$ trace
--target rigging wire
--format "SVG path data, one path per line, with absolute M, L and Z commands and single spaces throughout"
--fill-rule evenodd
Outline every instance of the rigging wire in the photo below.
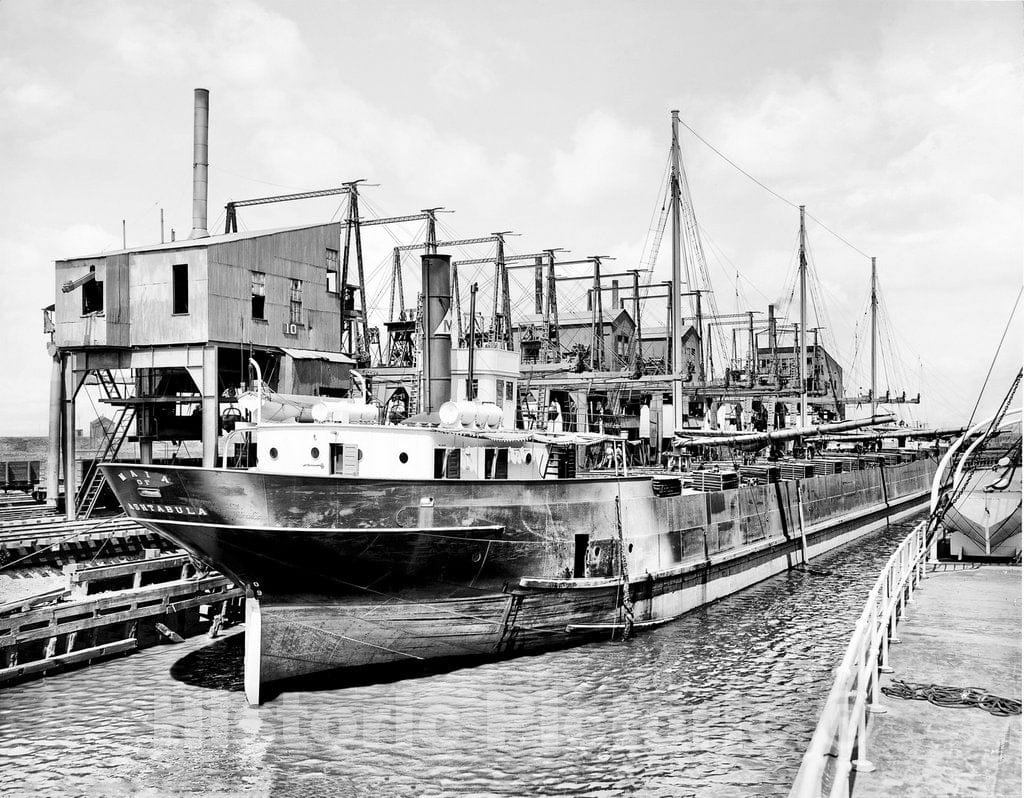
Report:
M 304 190 L 299 187 L 281 184 L 261 179 L 256 178 L 238 173 L 213 164 L 208 164 L 207 168 L 214 171 L 224 173 L 247 181 L 289 190 L 289 191 L 296 192 Z
M 1010 327 L 1020 301 L 1022 293 L 1024 293 L 1024 286 L 1022 286 L 1017 295 L 995 353 L 990 364 L 989 368 L 968 422 L 968 428 L 970 428 L 974 418 L 995 364 Z
M 798 208 L 798 205 L 772 189 L 745 170 L 712 145 L 684 121 L 680 118 L 680 122 L 693 135 L 727 163 L 771 195 L 793 208 Z M 814 221 L 826 231 L 843 243 L 867 259 L 871 257 L 832 229 L 819 219 L 805 210 L 805 216 Z

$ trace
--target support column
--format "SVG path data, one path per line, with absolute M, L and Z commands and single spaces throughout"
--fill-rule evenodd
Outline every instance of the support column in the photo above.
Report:
M 138 441 L 139 455 L 139 460 L 141 464 L 153 464 L 153 439 L 145 438 Z
M 576 406 L 576 432 L 589 432 L 589 401 L 587 391 L 576 391 L 572 394 L 574 402 Z
M 651 403 L 651 429 L 652 433 L 651 442 L 653 453 L 653 464 L 661 464 L 661 449 L 662 439 L 665 434 L 663 428 L 663 395 L 661 391 L 657 391 L 652 394 Z
M 283 354 L 280 359 L 279 363 L 278 386 L 277 390 L 281 393 L 295 393 L 294 376 L 294 359 L 289 355 Z
M 205 346 L 203 351 L 202 422 L 203 468 L 212 468 L 216 467 L 217 451 L 217 443 L 219 427 L 218 396 L 218 349 L 214 346 Z
M 140 404 L 136 408 L 135 425 L 136 435 L 138 439 L 139 459 L 140 464 L 151 464 L 153 460 L 153 442 L 151 436 L 154 430 L 152 405 Z M 153 370 L 146 368 L 133 369 L 135 388 L 135 396 L 140 397 L 150 397 L 153 393 Z
M 61 359 L 59 352 L 54 352 L 51 365 L 50 393 L 46 485 L 47 505 L 52 507 L 56 505 L 59 492 L 59 482 L 61 447 L 60 443 L 61 434 L 62 391 L 63 387 Z
M 62 356 L 63 381 L 64 453 L 65 513 L 67 520 L 76 520 L 77 481 L 76 444 L 76 415 L 75 411 L 76 379 L 74 370 L 75 356 L 72 352 Z

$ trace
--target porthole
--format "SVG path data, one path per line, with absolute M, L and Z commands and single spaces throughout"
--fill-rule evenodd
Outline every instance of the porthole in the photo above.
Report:
M 278 451 L 275 447 L 271 447 L 268 452 L 271 459 L 277 459 L 278 455 Z
M 311 447 L 310 454 L 313 460 L 318 459 L 320 455 L 320 450 L 316 447 Z
M 482 554 L 479 552 L 474 552 L 472 556 L 472 562 L 475 563 L 479 563 L 482 559 Z
M 361 461 L 363 458 L 363 450 L 358 448 L 357 453 L 357 461 Z
M 399 461 L 403 464 L 407 463 L 409 459 L 408 453 L 402 452 L 399 455 Z
M 529 465 L 532 461 L 532 453 L 528 452 L 527 452 L 525 456 L 525 463 Z
M 594 552 L 594 556 L 597 557 L 600 555 L 600 547 L 595 547 Z
M 633 545 L 634 544 L 630 543 L 627 549 L 628 553 L 632 553 L 633 551 Z

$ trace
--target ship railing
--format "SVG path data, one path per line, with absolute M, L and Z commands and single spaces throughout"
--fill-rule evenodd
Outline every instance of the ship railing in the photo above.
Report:
M 874 768 L 867 756 L 868 720 L 871 715 L 885 713 L 880 701 L 880 675 L 893 671 L 889 664 L 890 643 L 899 642 L 896 634 L 898 621 L 906 618 L 914 594 L 925 574 L 925 566 L 929 556 L 930 538 L 927 521 L 921 521 L 899 545 L 889 559 L 870 592 L 840 665 L 836 668 L 834 680 L 821 715 L 790 792 L 790 798 L 808 798 L 850 796 L 857 772 L 871 772 Z

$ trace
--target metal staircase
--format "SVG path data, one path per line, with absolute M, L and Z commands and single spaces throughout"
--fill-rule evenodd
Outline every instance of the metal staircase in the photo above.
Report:
M 105 430 L 102 448 L 97 452 L 97 456 L 84 475 L 76 500 L 76 519 L 90 519 L 107 480 L 96 464 L 113 460 L 118 454 L 132 427 L 136 414 L 135 407 L 123 406 L 118 409 L 111 425 Z M 109 399 L 119 399 L 123 397 L 117 383 L 108 369 L 96 371 L 97 382 Z

